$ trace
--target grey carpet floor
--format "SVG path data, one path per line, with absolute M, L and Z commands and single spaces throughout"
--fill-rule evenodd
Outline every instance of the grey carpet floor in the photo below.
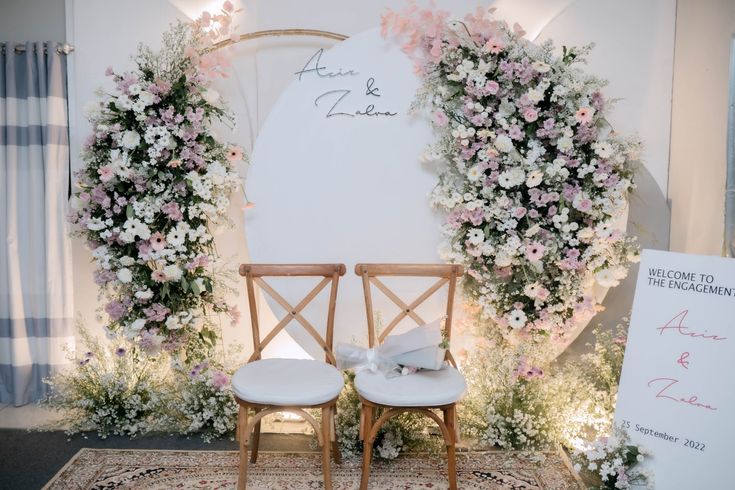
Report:
M 33 490 L 42 488 L 80 448 L 128 449 L 217 450 L 237 450 L 236 442 L 227 440 L 217 441 L 207 444 L 195 437 L 188 438 L 178 435 L 155 434 L 133 439 L 113 436 L 103 439 L 98 438 L 96 434 L 69 436 L 60 431 L 41 432 L 13 429 L 0 429 L 0 490 Z M 299 434 L 265 434 L 261 436 L 261 449 L 279 451 L 310 451 L 310 436 Z

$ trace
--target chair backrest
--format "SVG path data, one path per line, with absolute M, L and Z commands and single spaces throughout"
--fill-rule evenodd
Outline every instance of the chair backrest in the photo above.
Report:
M 454 301 L 457 279 L 463 275 L 463 266 L 451 264 L 384 264 L 356 264 L 355 273 L 362 278 L 367 318 L 369 347 L 375 347 L 376 343 L 380 345 L 396 326 L 407 316 L 414 320 L 419 326 L 428 323 L 415 312 L 416 308 L 448 283 L 448 290 L 444 333 L 447 340 L 451 340 L 451 332 Z M 420 277 L 436 277 L 440 279 L 409 305 L 402 300 L 378 278 L 385 276 Z M 401 309 L 397 316 L 377 335 L 375 328 L 371 288 L 372 284 Z M 447 360 L 455 364 L 452 354 L 447 349 Z
M 344 264 L 290 264 L 286 265 L 268 264 L 242 264 L 239 269 L 240 275 L 244 276 L 246 280 L 253 339 L 253 353 L 247 362 L 260 359 L 263 351 L 268 344 L 294 319 L 305 329 L 324 350 L 326 362 L 335 365 L 336 361 L 333 350 L 333 340 L 334 318 L 339 277 L 345 274 L 346 268 Z M 324 277 L 299 303 L 293 306 L 265 281 L 263 277 Z M 266 336 L 261 339 L 256 300 L 255 284 L 285 309 L 286 314 Z M 300 313 L 330 282 L 331 284 L 327 315 L 325 337 L 308 321 Z

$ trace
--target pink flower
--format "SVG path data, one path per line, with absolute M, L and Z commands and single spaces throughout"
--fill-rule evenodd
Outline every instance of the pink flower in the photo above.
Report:
M 594 109 L 587 107 L 579 108 L 575 114 L 575 119 L 581 124 L 589 124 L 592 120 L 594 113 Z
M 227 158 L 230 162 L 237 161 L 241 160 L 243 155 L 241 147 L 235 146 L 234 145 L 229 147 L 227 154 Z
M 433 120 L 435 124 L 441 127 L 443 127 L 447 125 L 448 119 L 447 115 L 442 111 L 438 110 L 434 112 L 433 116 Z
M 533 242 L 527 245 L 525 250 L 525 254 L 528 260 L 533 262 L 538 261 L 543 257 L 545 249 L 543 245 L 538 242 Z
M 180 221 L 183 219 L 183 215 L 177 202 L 170 202 L 163 205 L 161 209 L 169 218 L 175 221 Z
M 223 4 L 222 9 L 223 7 L 223 10 L 229 13 L 233 13 L 234 11 L 234 7 L 232 3 L 228 0 L 226 0 Z
M 166 281 L 166 274 L 162 271 L 164 270 L 154 270 L 151 275 L 151 279 L 155 282 L 162 283 Z
M 167 165 L 170 168 L 174 168 L 178 167 L 181 163 L 181 160 L 179 159 L 174 159 L 170 161 L 169 161 Z
M 166 241 L 164 236 L 161 232 L 157 232 L 152 234 L 149 239 L 151 246 L 153 250 L 159 251 L 163 250 L 166 246 Z
M 575 208 L 582 212 L 589 212 L 592 208 L 592 202 L 589 198 L 584 198 L 582 199 L 577 200 L 573 203 Z
M 499 40 L 494 38 L 490 38 L 487 42 L 484 47 L 487 51 L 493 54 L 498 54 L 502 51 L 505 46 L 503 42 Z
M 98 169 L 98 173 L 102 182 L 108 182 L 114 178 L 114 171 L 111 166 L 107 165 L 106 165 L 99 168 Z
M 221 371 L 216 370 L 212 372 L 211 383 L 215 389 L 220 390 L 227 386 L 229 382 L 229 379 L 227 375 Z
M 538 112 L 536 109 L 532 108 L 528 108 L 524 111 L 523 116 L 524 114 L 524 119 L 528 122 L 532 122 L 537 120 L 538 118 Z
M 114 72 L 112 67 L 110 66 L 108 66 L 105 71 L 105 75 L 107 76 L 111 76 L 114 75 Z
M 542 286 L 538 290 L 535 298 L 541 301 L 544 301 L 548 298 L 550 294 L 549 290 Z
M 496 81 L 492 80 L 488 80 L 485 85 L 485 89 L 489 94 L 493 95 L 497 94 L 497 93 L 499 89 L 499 85 Z
M 513 211 L 513 216 L 518 219 L 522 218 L 526 215 L 527 211 L 528 210 L 524 207 L 516 207 Z

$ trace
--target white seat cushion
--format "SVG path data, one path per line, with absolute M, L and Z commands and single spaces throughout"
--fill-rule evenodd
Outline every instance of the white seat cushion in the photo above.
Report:
M 422 370 L 410 375 L 387 378 L 381 373 L 374 373 L 368 370 L 364 370 L 357 373 L 355 379 L 355 388 L 362 397 L 374 403 L 395 407 L 427 407 L 447 405 L 459 401 L 466 389 L 466 383 L 464 378 L 455 367 L 446 367 L 441 370 Z
M 251 362 L 239 368 L 233 376 L 231 382 L 235 395 L 242 400 L 256 404 L 286 406 L 303 406 L 318 405 L 336 398 L 342 390 L 344 382 L 341 372 L 331 365 L 321 361 L 301 359 L 265 359 Z

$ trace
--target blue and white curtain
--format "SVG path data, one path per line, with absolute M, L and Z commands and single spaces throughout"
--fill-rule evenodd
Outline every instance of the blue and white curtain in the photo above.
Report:
M 66 222 L 69 176 L 66 55 L 56 51 L 56 43 L 26 43 L 24 50 L 8 43 L 0 56 L 0 403 L 11 403 L 17 406 L 42 398 L 47 389 L 42 380 L 67 362 L 63 346 L 74 343 L 71 254 Z

